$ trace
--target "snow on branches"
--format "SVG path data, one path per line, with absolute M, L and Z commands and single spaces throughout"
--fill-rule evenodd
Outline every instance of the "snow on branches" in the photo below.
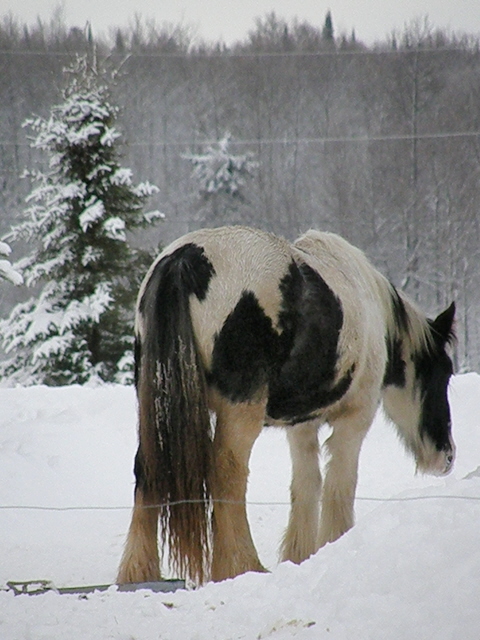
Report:
M 16 285 L 19 285 L 23 283 L 23 278 L 21 274 L 11 265 L 10 261 L 4 258 L 0 258 L 0 278 L 7 280 Z M 0 256 L 10 256 L 11 252 L 11 248 L 8 244 L 4 242 L 0 242 Z

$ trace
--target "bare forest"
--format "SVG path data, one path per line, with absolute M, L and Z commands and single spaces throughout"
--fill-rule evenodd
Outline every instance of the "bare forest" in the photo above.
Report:
M 436 31 L 427 21 L 415 20 L 403 33 L 393 34 L 374 47 L 366 47 L 352 35 L 336 37 L 332 31 L 297 22 L 287 23 L 273 14 L 258 20 L 256 28 L 234 47 L 195 43 L 185 28 L 161 27 L 139 19 L 128 29 L 112 31 L 110 40 L 94 40 L 89 29 L 68 29 L 59 21 L 27 28 L 8 17 L 0 25 L 0 234 L 5 234 L 23 213 L 30 186 L 21 173 L 46 161 L 30 144 L 23 123 L 34 115 L 46 116 L 59 100 L 64 68 L 79 53 L 95 52 L 109 71 L 113 101 L 120 107 L 119 128 L 122 133 L 124 163 L 131 168 L 136 180 L 148 180 L 159 188 L 150 206 L 165 213 L 165 220 L 137 241 L 148 246 L 162 245 L 189 230 L 205 225 L 250 224 L 293 238 L 310 227 L 337 232 L 364 250 L 373 262 L 396 285 L 403 288 L 433 316 L 455 299 L 458 311 L 456 365 L 459 370 L 480 370 L 480 47 L 477 39 Z M 250 153 L 258 164 L 238 195 L 221 208 L 200 192 L 187 156 L 200 153 L 230 135 L 230 151 L 236 154 Z M 5 283 L 0 286 L 0 311 L 3 316 L 23 292 Z

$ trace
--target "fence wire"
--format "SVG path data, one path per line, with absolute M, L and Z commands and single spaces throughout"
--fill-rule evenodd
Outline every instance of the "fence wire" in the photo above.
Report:
M 131 510 L 134 505 L 126 506 L 103 506 L 97 505 L 56 507 L 35 505 L 0 505 L 0 511 L 12 511 L 17 510 L 29 511 L 63 512 L 74 511 L 118 511 Z M 435 495 L 384 497 L 362 496 L 355 497 L 355 501 L 362 502 L 406 502 L 438 500 L 480 501 L 480 496 L 444 495 Z M 200 503 L 213 504 L 217 503 L 230 504 L 244 504 L 247 506 L 263 506 L 267 507 L 284 506 L 290 506 L 290 501 L 239 501 L 222 499 L 209 501 L 203 500 L 182 500 L 150 505 L 143 505 L 135 507 L 142 509 L 162 509 L 166 507 L 171 507 L 183 504 L 196 504 Z

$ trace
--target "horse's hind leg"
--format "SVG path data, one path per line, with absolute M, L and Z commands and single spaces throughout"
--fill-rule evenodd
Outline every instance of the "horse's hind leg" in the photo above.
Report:
M 283 561 L 289 560 L 298 564 L 316 552 L 318 532 L 321 483 L 321 476 L 319 466 L 318 426 L 316 422 L 310 422 L 287 428 L 287 437 L 289 444 L 292 462 L 291 503 L 289 522 L 283 539 L 281 556 Z
M 159 511 L 158 507 L 154 506 L 157 501 L 148 497 L 138 485 L 135 492 L 135 502 L 129 531 L 117 578 L 117 584 L 153 582 L 161 579 L 157 536 L 158 532 L 158 521 Z
M 265 411 L 265 403 L 256 404 L 244 403 L 233 404 L 217 397 L 215 404 L 217 419 L 214 441 L 214 455 L 212 476 L 213 520 L 213 539 L 212 580 L 218 581 L 250 571 L 265 571 L 259 560 L 252 538 L 247 518 L 246 507 L 246 495 L 249 459 L 253 445 L 263 426 Z
M 325 477 L 322 495 L 320 524 L 317 544 L 318 548 L 339 538 L 354 525 L 354 503 L 358 474 L 358 462 L 362 443 L 374 417 L 375 408 L 368 410 L 351 410 L 331 422 L 334 431 L 326 443 L 330 457 Z

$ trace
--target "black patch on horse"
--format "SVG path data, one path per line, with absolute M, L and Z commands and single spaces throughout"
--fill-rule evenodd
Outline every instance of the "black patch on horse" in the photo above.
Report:
M 395 323 L 399 333 L 403 334 L 408 333 L 410 326 L 408 313 L 403 300 L 395 287 L 390 283 L 390 289 L 393 315 L 395 320 Z
M 453 373 L 453 364 L 445 349 L 446 345 L 454 339 L 452 327 L 455 310 L 454 304 L 434 320 L 428 321 L 432 339 L 432 345 L 416 353 L 414 357 L 415 374 L 419 382 L 422 394 L 422 419 L 420 427 L 421 433 L 427 435 L 435 445 L 438 451 L 446 451 L 450 449 L 450 430 L 451 422 L 447 391 L 450 378 Z
M 278 354 L 278 334 L 273 328 L 271 319 L 266 315 L 253 292 L 249 291 L 244 291 L 236 306 L 226 319 L 220 332 L 216 337 L 213 350 L 211 369 L 207 377 L 209 384 L 215 385 L 224 396 L 235 402 L 244 402 L 252 399 L 256 392 L 267 384 L 270 371 Z
M 141 341 L 139 336 L 135 336 L 134 349 L 134 380 L 135 388 L 138 388 L 139 375 L 140 371 L 141 351 Z
M 279 357 L 270 379 L 267 413 L 271 418 L 293 423 L 307 420 L 319 410 L 332 404 L 341 398 L 347 391 L 351 383 L 353 370 L 349 371 L 335 384 L 339 337 L 343 324 L 343 310 L 339 300 L 318 273 L 306 264 L 292 262 L 288 272 L 279 285 L 283 301 L 279 321 L 282 331 L 279 341 Z
M 136 488 L 143 492 L 148 492 L 148 485 L 145 470 L 145 465 L 142 452 L 139 447 L 135 456 L 134 463 L 134 474 L 136 482 Z
M 435 445 L 438 451 L 448 450 L 450 446 L 449 440 L 450 430 L 450 413 L 447 395 L 448 383 L 453 371 L 452 362 L 444 350 L 431 352 L 424 351 L 417 353 L 414 359 L 415 372 L 420 384 L 422 395 L 422 416 L 420 430 L 422 435 L 426 434 Z
M 383 387 L 392 386 L 403 388 L 406 383 L 406 364 L 403 358 L 402 349 L 402 337 L 408 333 L 409 325 L 408 314 L 404 303 L 395 287 L 391 284 L 391 296 L 392 308 L 396 330 L 394 336 L 390 335 L 386 336 L 387 350 L 387 361 L 383 383 Z
M 188 305 L 189 296 L 193 294 L 200 300 L 205 300 L 211 278 L 216 274 L 213 266 L 206 256 L 202 247 L 189 242 L 159 260 L 152 270 L 138 305 L 139 313 L 149 325 L 143 337 L 137 336 L 135 346 L 135 382 L 138 390 L 140 372 L 144 355 L 147 360 L 152 358 L 154 354 L 162 353 L 164 363 L 177 356 L 182 347 L 179 341 L 179 335 L 188 335 L 191 324 Z M 171 321 L 166 321 L 167 315 Z
M 206 256 L 203 248 L 193 243 L 187 243 L 160 259 L 154 267 L 142 297 L 139 303 L 139 312 L 144 314 L 148 305 L 157 303 L 168 306 L 180 292 L 187 295 L 194 294 L 201 301 L 205 299 L 211 278 L 216 274 L 212 264 Z M 160 290 L 162 295 L 157 295 Z
M 394 386 L 401 388 L 405 387 L 406 381 L 406 364 L 402 355 L 402 340 L 398 338 L 391 339 L 387 336 L 387 362 L 384 376 L 383 387 Z
M 215 340 L 212 356 L 212 365 L 207 377 L 208 383 L 216 386 L 223 395 L 233 402 L 251 401 L 262 388 L 268 385 L 268 398 L 267 413 L 269 417 L 292 424 L 307 420 L 320 409 L 328 406 L 341 398 L 351 385 L 353 369 L 335 384 L 339 336 L 343 323 L 343 312 L 340 302 L 319 274 L 307 265 L 292 262 L 286 275 L 278 284 L 283 298 L 278 321 L 280 334 L 274 328 L 271 319 L 266 314 L 252 291 L 245 291 L 232 312 L 228 316 Z

